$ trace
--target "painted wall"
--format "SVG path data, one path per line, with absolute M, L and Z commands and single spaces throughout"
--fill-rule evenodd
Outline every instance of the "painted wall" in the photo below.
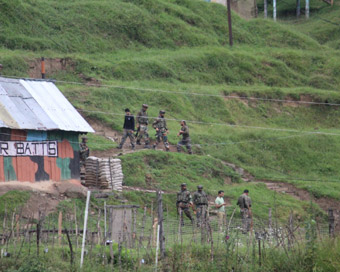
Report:
M 75 132 L 57 131 L 33 131 L 13 130 L 5 128 L 0 128 L 0 181 L 28 181 L 32 182 L 50 180 L 56 181 L 72 179 L 79 179 L 79 141 L 78 139 L 79 133 Z M 15 141 L 16 144 L 20 143 L 27 145 L 28 142 L 32 144 L 47 143 L 57 141 L 57 155 L 51 153 L 50 156 L 41 156 L 38 151 L 36 156 L 29 155 L 31 151 L 15 156 L 6 154 L 4 149 L 6 146 L 6 141 Z M 1 143 L 3 143 L 3 150 L 1 150 Z M 6 152 L 10 154 L 14 153 Z

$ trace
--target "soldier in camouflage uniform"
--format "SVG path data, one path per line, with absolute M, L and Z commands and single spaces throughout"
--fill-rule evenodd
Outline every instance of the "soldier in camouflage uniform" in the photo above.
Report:
M 181 192 L 180 190 L 177 194 L 177 200 L 176 205 L 178 213 L 178 214 L 181 215 L 180 221 L 181 219 L 181 224 L 184 225 L 183 214 L 184 213 L 191 221 L 193 224 L 193 219 L 192 217 L 189 209 L 192 205 L 192 198 L 190 192 L 187 190 L 186 185 L 187 184 L 183 183 L 181 185 Z M 180 212 L 181 210 L 182 212 L 182 213 Z
M 165 111 L 161 109 L 159 117 L 153 122 L 152 126 L 156 131 L 156 142 L 153 146 L 153 149 L 155 149 L 158 144 L 159 144 L 162 140 L 167 151 L 169 151 L 169 145 L 167 135 L 168 131 L 165 118 L 164 119 Z
M 237 204 L 240 208 L 240 209 L 242 220 L 243 233 L 249 232 L 251 223 L 251 198 L 248 196 L 249 190 L 245 189 L 243 193 L 238 199 Z
M 207 194 L 203 191 L 203 187 L 204 186 L 201 185 L 197 186 L 198 191 L 193 194 L 193 204 L 195 205 L 196 211 L 197 225 L 198 227 L 202 225 L 201 224 L 206 222 L 207 218 L 208 204 L 208 199 Z
M 147 104 L 143 104 L 142 107 L 142 109 L 138 112 L 136 120 L 137 120 L 137 129 L 138 133 L 137 140 L 137 145 L 141 145 L 141 139 L 144 138 L 145 144 L 145 148 L 149 148 L 149 142 L 148 125 L 149 121 L 147 112 L 148 106 Z
M 79 146 L 80 150 L 79 148 L 80 163 L 80 167 L 83 167 L 81 166 L 85 165 L 86 160 L 89 156 L 89 153 L 90 151 L 87 145 L 87 137 L 82 137 L 82 141 Z
M 191 145 L 191 140 L 189 134 L 189 129 L 187 125 L 186 126 L 186 121 L 182 120 L 181 123 L 181 128 L 178 134 L 176 135 L 178 136 L 182 135 L 182 140 L 178 142 L 177 147 L 177 151 L 180 152 L 181 152 L 181 148 L 182 146 L 186 146 L 187 150 L 189 154 L 192 154 Z

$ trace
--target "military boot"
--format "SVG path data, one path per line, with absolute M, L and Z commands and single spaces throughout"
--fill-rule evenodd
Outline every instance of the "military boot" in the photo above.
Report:
M 137 145 L 141 145 L 140 139 L 139 138 L 136 142 Z
M 131 146 L 132 150 L 135 150 L 135 145 L 133 143 Z

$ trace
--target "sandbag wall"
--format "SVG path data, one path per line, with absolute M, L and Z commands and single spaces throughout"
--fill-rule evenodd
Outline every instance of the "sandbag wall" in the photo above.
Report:
M 99 158 L 91 156 L 87 158 L 85 168 L 86 172 L 85 177 L 85 185 L 86 187 L 102 189 L 110 189 L 118 191 L 122 191 L 123 176 L 121 163 L 121 159 L 105 158 Z

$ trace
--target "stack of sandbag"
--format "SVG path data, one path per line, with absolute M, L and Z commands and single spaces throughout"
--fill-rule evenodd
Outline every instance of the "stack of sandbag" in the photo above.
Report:
M 118 191 L 122 191 L 123 176 L 121 164 L 121 159 L 101 158 L 94 157 L 90 156 L 86 161 L 86 170 L 85 185 L 88 187 L 92 187 L 102 189 L 112 189 Z

